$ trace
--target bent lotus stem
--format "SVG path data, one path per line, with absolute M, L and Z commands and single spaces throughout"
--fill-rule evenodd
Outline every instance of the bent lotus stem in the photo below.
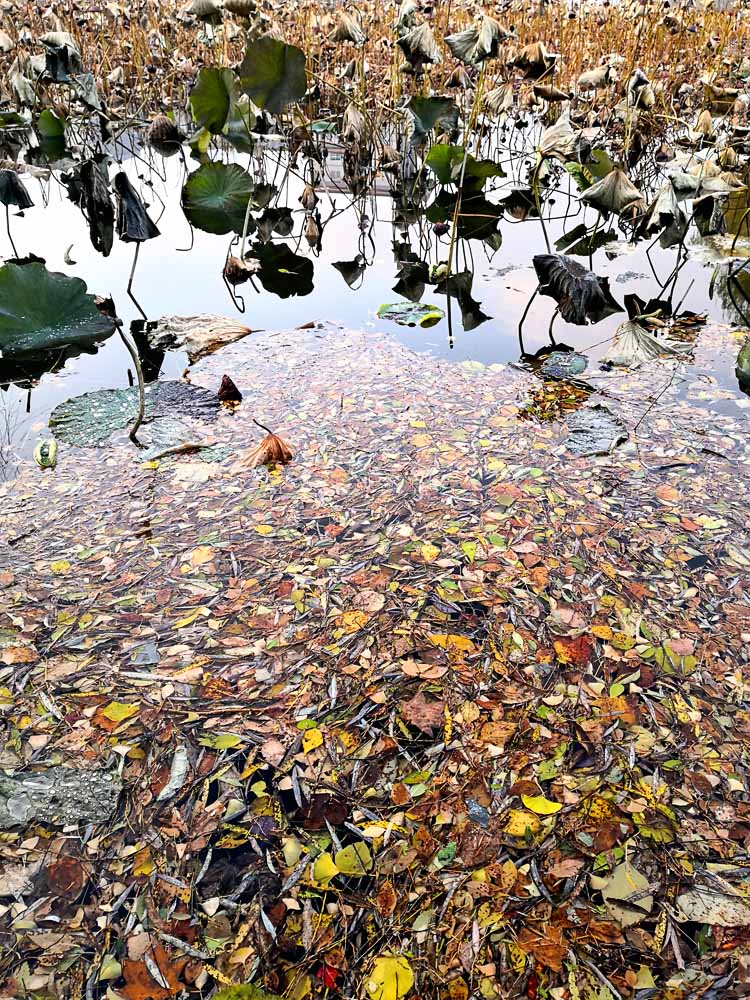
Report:
M 125 334 L 121 323 L 118 322 L 118 331 L 121 338 L 132 359 L 135 369 L 138 383 L 139 401 L 139 407 L 134 421 L 129 430 L 129 437 L 132 442 L 140 447 L 141 445 L 137 438 L 137 433 L 144 420 L 145 412 L 145 382 L 141 362 L 135 346 Z

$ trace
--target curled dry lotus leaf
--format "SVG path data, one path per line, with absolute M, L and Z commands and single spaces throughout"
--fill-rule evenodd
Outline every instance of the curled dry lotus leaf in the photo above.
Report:
M 421 68 L 421 64 L 438 64 L 442 62 L 442 56 L 430 26 L 425 23 L 420 25 L 398 39 L 397 43 L 410 64 L 416 68 Z
M 149 217 L 144 204 L 139 194 L 135 190 L 124 172 L 120 171 L 113 179 L 113 184 L 117 197 L 117 209 L 116 230 L 119 237 L 123 242 L 144 242 L 160 235 L 160 231 Z
M 253 469 L 262 465 L 279 464 L 286 464 L 292 460 L 293 454 L 286 442 L 276 434 L 270 432 L 258 446 L 249 450 L 238 461 L 237 465 L 244 468 Z
M 552 72 L 559 58 L 559 54 L 549 53 L 542 42 L 534 42 L 523 47 L 510 62 L 511 67 L 522 70 L 526 79 L 539 80 Z
M 580 200 L 604 212 L 611 212 L 618 215 L 635 206 L 644 206 L 643 196 L 620 167 L 616 167 L 578 196 Z
M 506 83 L 487 92 L 484 100 L 486 109 L 493 114 L 499 114 L 510 111 L 513 106 L 513 90 L 512 85 Z
M 597 90 L 608 86 L 612 79 L 613 75 L 612 68 L 608 65 L 603 65 L 582 73 L 578 77 L 577 83 L 578 87 L 583 90 Z
M 353 43 L 357 46 L 362 46 L 367 40 L 367 35 L 363 30 L 357 20 L 345 11 L 341 11 L 339 15 L 335 29 L 330 36 L 330 40 L 334 42 L 342 42 L 349 41 Z
M 700 138 L 709 139 L 715 135 L 715 129 L 712 116 L 708 109 L 704 109 L 698 116 L 691 132 L 691 138 L 700 139 Z
M 359 143 L 363 137 L 366 127 L 366 121 L 362 112 L 354 102 L 350 102 L 345 110 L 342 120 L 341 137 L 344 142 L 349 143 Z
M 0 169 L 0 204 L 7 206 L 15 206 L 22 210 L 33 206 L 33 202 L 25 186 L 19 177 L 16 171 L 8 169 Z
M 541 294 L 552 298 L 557 302 L 561 316 L 567 322 L 577 325 L 585 325 L 590 322 L 597 323 L 608 316 L 622 311 L 622 307 L 615 301 L 610 292 L 608 279 L 597 275 L 572 258 L 561 254 L 544 254 L 533 257 L 533 263 L 540 284 L 539 289 Z
M 478 27 L 470 28 L 455 34 L 446 36 L 445 41 L 452 54 L 458 59 L 467 64 L 477 66 L 486 60 L 497 56 L 500 43 L 511 37 L 511 33 L 496 20 L 485 15 L 481 19 Z
M 538 99 L 553 103 L 570 100 L 572 95 L 555 86 L 534 84 L 533 89 L 533 93 Z
M 257 10 L 257 5 L 256 0 L 224 0 L 224 10 L 229 13 L 239 17 L 249 19 L 254 16 Z
M 582 162 L 587 159 L 590 152 L 590 146 L 581 132 L 573 128 L 570 119 L 570 112 L 567 108 L 560 116 L 555 124 L 549 127 L 542 133 L 537 150 L 540 157 L 554 158 L 564 163 L 569 161 Z
M 211 315 L 199 315 L 195 316 L 172 316 L 162 317 L 152 329 L 150 325 L 147 331 L 149 346 L 154 349 L 163 350 L 181 349 L 187 352 L 191 364 L 203 357 L 210 355 L 220 348 L 244 338 L 252 332 L 250 328 L 226 317 Z
M 608 364 L 625 367 L 635 367 L 665 355 L 680 355 L 688 353 L 691 349 L 690 345 L 658 340 L 640 324 L 634 321 L 627 321 L 618 327 L 613 342 L 602 361 Z
M 447 89 L 464 89 L 462 90 L 474 89 L 475 85 L 472 78 L 464 67 L 459 65 L 455 68 L 446 81 L 445 85 Z
M 201 21 L 217 23 L 221 21 L 222 14 L 221 7 L 212 0 L 193 0 L 188 8 L 187 13 Z

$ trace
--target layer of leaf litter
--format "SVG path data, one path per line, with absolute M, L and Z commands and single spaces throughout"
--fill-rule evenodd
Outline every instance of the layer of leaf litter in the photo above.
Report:
M 454 365 L 415 356 L 378 334 L 294 331 L 242 341 L 203 361 L 191 376 L 213 393 L 228 371 L 245 396 L 234 418 L 200 424 L 228 456 L 220 465 L 191 454 L 147 462 L 133 450 L 60 452 L 55 475 L 31 470 L 1 491 L 5 517 L 0 586 L 11 613 L 0 618 L 0 688 L 8 732 L 2 768 L 15 775 L 74 765 L 122 773 L 119 810 L 86 833 L 14 829 L 0 848 L 25 916 L 16 934 L 12 979 L 20 959 L 37 975 L 59 959 L 38 947 L 53 915 L 67 963 L 55 973 L 70 995 L 76 968 L 101 963 L 112 991 L 129 998 L 152 982 L 149 966 L 190 996 L 254 979 L 242 989 L 307 998 L 325 988 L 347 995 L 452 997 L 516 995 L 522 983 L 593 998 L 667 989 L 680 999 L 729 975 L 743 953 L 750 805 L 747 765 L 750 717 L 745 709 L 748 546 L 745 505 L 750 459 L 743 408 L 719 410 L 706 384 L 678 359 L 649 362 L 635 372 L 585 373 L 631 438 L 604 456 L 575 458 L 564 422 L 520 418 L 542 383 L 530 373 Z M 291 464 L 257 474 L 233 462 L 263 438 L 251 416 L 275 430 L 295 451 Z M 705 328 L 696 350 L 696 363 L 742 343 L 731 331 Z M 545 382 L 545 391 L 568 393 L 569 381 Z M 166 892 L 174 920 L 161 924 Z M 97 919 L 112 907 L 106 934 Z

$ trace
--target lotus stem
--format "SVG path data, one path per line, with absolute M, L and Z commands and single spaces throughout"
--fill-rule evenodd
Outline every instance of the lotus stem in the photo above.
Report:
M 121 338 L 132 359 L 135 369 L 138 383 L 139 401 L 139 407 L 134 421 L 129 430 L 129 437 L 132 442 L 140 447 L 140 443 L 137 438 L 137 433 L 144 420 L 145 412 L 145 382 L 141 362 L 134 344 L 132 344 L 125 334 L 121 323 L 118 323 L 118 331 Z

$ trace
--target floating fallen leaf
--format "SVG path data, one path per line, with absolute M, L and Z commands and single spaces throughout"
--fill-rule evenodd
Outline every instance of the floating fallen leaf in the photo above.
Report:
M 269 432 L 260 444 L 246 452 L 237 462 L 238 467 L 253 469 L 262 465 L 285 464 L 292 460 L 293 455 L 287 444 L 276 434 Z

